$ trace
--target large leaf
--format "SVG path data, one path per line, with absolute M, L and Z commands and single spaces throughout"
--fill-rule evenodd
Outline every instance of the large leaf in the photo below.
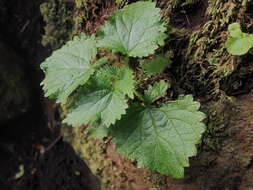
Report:
M 86 89 L 79 92 L 81 96 L 77 99 L 73 110 L 69 113 L 64 121 L 65 122 L 74 126 L 78 126 L 91 124 L 101 119 L 103 125 L 106 125 L 108 128 L 112 124 L 114 124 L 116 120 L 120 119 L 122 114 L 125 114 L 125 111 L 128 106 L 124 95 L 117 91 L 112 91 L 104 89 L 96 89 L 92 90 Z
M 158 45 L 163 45 L 166 36 L 164 32 L 165 28 L 161 22 L 160 8 L 155 8 L 155 3 L 151 2 L 138 2 L 126 6 L 122 9 L 118 11 L 115 11 L 98 33 L 99 38 L 100 36 L 99 46 L 116 52 L 120 52 L 124 54 L 135 57 L 139 57 L 146 56 L 155 52 L 153 51 L 158 48 Z
M 205 125 L 201 122 L 205 117 L 203 113 L 198 111 L 200 104 L 193 101 L 192 96 L 184 96 L 176 101 L 167 103 L 158 108 L 135 106 L 130 108 L 125 116 L 112 127 L 111 135 L 115 137 L 114 142 L 117 146 L 117 152 L 124 154 L 128 159 L 137 160 L 139 167 L 144 167 L 148 168 L 152 171 L 156 171 L 162 174 L 170 175 L 176 178 L 182 178 L 184 175 L 184 167 L 189 167 L 189 162 L 188 158 L 195 155 L 197 151 L 195 146 L 200 140 L 201 136 L 205 129 Z
M 241 31 L 240 24 L 238 23 L 232 23 L 234 24 L 230 24 L 228 29 L 230 36 L 226 42 L 225 45 L 226 49 L 227 47 L 228 52 L 232 54 L 233 55 L 242 55 L 247 53 L 253 46 L 253 35 L 251 34 L 244 33 Z
M 53 53 L 53 54 L 42 63 L 41 67 L 45 73 L 45 78 L 42 83 L 45 96 L 50 97 L 55 97 L 58 103 L 65 103 L 69 95 L 80 85 L 82 85 L 87 82 L 87 81 L 94 72 L 94 67 L 91 63 L 91 59 L 95 57 L 97 52 L 96 48 L 96 44 L 94 38 L 89 38 L 83 34 L 79 37 L 74 38 L 74 40 L 69 42 L 61 48 Z
M 104 125 L 108 127 L 112 124 L 114 124 L 116 120 L 120 119 L 122 114 L 125 114 L 125 111 L 128 106 L 127 101 L 125 97 L 127 95 L 131 97 L 133 96 L 134 85 L 133 80 L 133 75 L 132 71 L 126 68 L 117 67 L 111 66 L 105 66 L 97 71 L 97 72 L 86 86 L 80 89 L 77 93 L 77 97 L 75 97 L 75 104 L 73 108 L 64 121 L 75 126 L 85 125 L 92 124 L 99 121 L 100 126 Z

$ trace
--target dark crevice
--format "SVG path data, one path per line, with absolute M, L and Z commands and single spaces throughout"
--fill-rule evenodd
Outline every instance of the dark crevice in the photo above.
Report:
M 76 154 L 71 146 L 67 143 L 60 140 L 53 144 L 51 143 L 59 137 L 60 117 L 57 106 L 45 99 L 41 90 L 40 83 L 43 78 L 43 74 L 39 67 L 41 62 L 51 53 L 51 48 L 44 48 L 41 44 L 41 39 L 43 32 L 43 21 L 39 7 L 43 0 L 26 0 L 22 1 L 14 0 L 0 0 L 0 21 L 1 27 L 0 42 L 13 51 L 19 58 L 16 63 L 20 69 L 19 71 L 24 73 L 24 80 L 25 86 L 28 86 L 29 96 L 29 107 L 24 112 L 19 114 L 14 117 L 0 121 L 1 132 L 0 135 L 0 190 L 42 190 L 46 189 L 51 190 L 66 190 L 95 189 L 99 184 L 98 180 L 92 175 L 89 169 L 86 165 Z M 14 179 L 15 174 L 18 172 L 20 165 L 23 165 L 25 170 L 23 175 L 18 179 Z M 41 151 L 50 147 L 45 154 L 41 154 Z M 0 81 L 0 88 L 6 87 Z M 0 98 L 4 95 L 4 91 L 1 91 Z M 48 123 L 53 123 L 50 129 Z M 81 175 L 76 175 L 77 169 Z M 8 63 L 4 62 L 8 66 Z

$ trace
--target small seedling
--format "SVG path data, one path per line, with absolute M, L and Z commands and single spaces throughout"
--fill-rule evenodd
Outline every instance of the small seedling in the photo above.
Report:
M 154 54 L 156 49 L 164 44 L 166 37 L 166 28 L 161 20 L 160 9 L 155 7 L 155 3 L 146 1 L 134 3 L 126 6 L 122 9 L 114 12 L 108 19 L 104 26 L 97 32 L 96 36 L 89 36 L 82 34 L 70 41 L 60 49 L 56 51 L 42 63 L 41 67 L 45 73 L 45 78 L 42 83 L 45 96 L 56 99 L 58 103 L 64 104 L 70 99 L 72 103 L 67 116 L 63 121 L 74 126 L 88 125 L 88 134 L 98 137 L 112 136 L 117 147 L 117 151 L 132 160 L 137 160 L 139 167 L 145 167 L 153 171 L 179 178 L 184 177 L 184 168 L 189 166 L 189 158 L 197 153 L 196 145 L 200 140 L 205 127 L 202 121 L 206 115 L 199 111 L 200 103 L 193 101 L 192 95 L 180 96 L 178 100 L 161 103 L 158 100 L 166 96 L 169 85 L 165 80 L 158 81 L 148 87 L 144 92 L 138 91 L 137 86 L 136 72 L 130 65 L 137 64 L 140 58 L 141 62 L 139 67 L 148 78 L 160 74 L 170 64 L 170 60 L 160 55 L 150 60 L 147 56 Z M 105 49 L 125 58 L 123 62 L 115 64 L 109 62 L 107 58 L 98 58 L 97 49 Z M 134 57 L 134 63 L 129 63 L 129 57 Z

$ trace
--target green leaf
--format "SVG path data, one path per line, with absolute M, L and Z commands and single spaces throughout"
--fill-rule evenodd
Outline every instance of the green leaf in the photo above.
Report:
M 125 95 L 126 95 L 130 98 L 133 98 L 134 96 L 134 91 L 135 87 L 134 82 L 135 84 L 134 78 L 133 71 L 129 69 L 124 67 L 114 66 L 105 66 L 96 73 L 95 80 L 97 85 L 103 87 L 107 88 L 111 88 L 111 87 L 121 92 Z
M 96 121 L 101 120 L 100 124 L 108 127 L 112 124 L 114 124 L 116 120 L 120 119 L 121 115 L 125 114 L 125 111 L 128 106 L 125 96 L 133 97 L 134 85 L 133 74 L 131 70 L 126 68 L 120 67 L 110 66 L 106 66 L 99 69 L 96 73 L 91 79 L 89 84 L 82 88 L 77 92 L 77 96 L 72 110 L 64 121 L 75 126 L 85 125 L 92 124 Z
M 112 124 L 114 124 L 116 120 L 120 119 L 122 114 L 125 114 L 125 111 L 128 106 L 124 95 L 116 90 L 98 89 L 84 88 L 78 92 L 79 96 L 75 102 L 73 109 L 71 111 L 63 121 L 74 126 L 78 126 L 91 124 L 101 119 L 101 124 L 108 127 Z
M 253 35 L 251 34 L 244 33 L 241 31 L 240 24 L 238 23 L 234 23 L 229 25 L 228 29 L 230 36 L 227 41 L 226 40 L 225 46 L 230 54 L 235 55 L 242 55 L 247 53 L 253 46 Z
M 167 89 L 169 88 L 169 84 L 163 80 L 160 81 L 155 83 L 153 86 L 149 85 L 149 87 L 144 93 L 144 97 L 145 103 L 149 104 L 152 103 L 163 96 L 167 95 L 166 94 Z
M 163 56 L 158 56 L 153 59 L 149 60 L 144 60 L 140 63 L 145 73 L 149 75 L 150 76 L 158 74 L 163 72 L 164 70 L 171 62 L 169 59 Z
M 205 117 L 203 113 L 198 110 L 200 106 L 199 102 L 194 102 L 192 96 L 187 95 L 175 101 L 166 103 L 159 108 L 137 106 L 133 106 L 127 110 L 127 114 L 111 128 L 111 135 L 114 136 L 114 142 L 117 146 L 117 152 L 123 154 L 128 158 L 132 160 L 137 160 L 139 167 L 146 167 L 152 171 L 156 171 L 165 175 L 170 175 L 176 178 L 182 178 L 184 175 L 184 167 L 189 167 L 189 157 L 196 155 L 197 151 L 195 145 L 200 142 L 201 136 L 205 129 L 205 127 L 202 121 Z
M 40 65 L 45 73 L 45 78 L 42 83 L 44 92 L 46 97 L 55 97 L 58 103 L 65 103 L 69 95 L 80 85 L 82 85 L 87 82 L 90 77 L 94 72 L 94 67 L 91 63 L 91 59 L 95 57 L 97 53 L 96 43 L 93 37 L 88 37 L 83 34 L 79 37 L 75 37 L 73 41 L 70 41 L 60 49 L 56 51 Z
M 161 22 L 160 8 L 155 8 L 155 2 L 137 2 L 126 6 L 122 10 L 115 11 L 98 33 L 98 37 L 100 38 L 99 45 L 101 47 L 106 48 L 115 52 L 120 52 L 127 55 L 135 57 L 140 57 L 147 56 L 153 53 L 158 47 L 158 45 L 164 45 L 164 40 L 166 37 L 165 33 L 164 33 L 166 29 Z
M 88 135 L 98 138 L 103 138 L 108 136 L 109 132 L 110 129 L 106 126 L 101 124 L 102 123 L 97 123 L 93 124 L 94 125 L 88 127 L 87 132 Z

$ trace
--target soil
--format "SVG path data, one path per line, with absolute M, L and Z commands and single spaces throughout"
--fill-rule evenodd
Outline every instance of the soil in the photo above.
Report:
M 203 111 L 209 115 L 207 121 L 208 129 L 199 148 L 198 156 L 191 159 L 191 167 L 186 169 L 185 179 L 177 180 L 141 169 L 137 168 L 135 162 L 124 159 L 122 155 L 117 154 L 110 138 L 102 140 L 96 140 L 83 134 L 82 128 L 74 129 L 66 127 L 65 134 L 61 133 L 62 124 L 59 106 L 44 98 L 40 85 L 43 75 L 39 68 L 41 61 L 50 54 L 52 50 L 61 44 L 71 36 L 69 21 L 55 21 L 60 25 L 64 25 L 67 29 L 63 31 L 58 31 L 58 35 L 63 35 L 63 37 L 52 37 L 50 32 L 46 31 L 45 20 L 40 13 L 40 5 L 45 0 L 0 0 L 0 23 L 1 27 L 0 40 L 12 53 L 5 56 L 15 55 L 20 58 L 16 60 L 17 67 L 22 74 L 24 86 L 29 87 L 26 91 L 30 94 L 24 93 L 25 106 L 4 119 L 0 119 L 0 190 L 7 190 L 111 190 L 246 190 L 250 190 L 253 186 L 253 90 L 252 54 L 241 57 L 240 62 L 228 77 L 224 77 L 216 82 L 219 86 L 219 96 L 222 91 L 225 95 L 219 100 L 206 98 L 207 88 L 202 85 L 205 79 L 198 73 L 204 70 L 191 71 L 192 67 L 189 60 L 191 56 L 184 60 L 185 49 L 189 42 L 190 34 L 201 29 L 206 23 L 208 19 L 206 13 L 208 6 L 212 1 L 201 0 L 196 4 L 170 9 L 168 4 L 172 1 L 158 0 L 157 5 L 161 8 L 165 19 L 173 18 L 169 21 L 174 31 L 171 36 L 169 46 L 174 46 L 174 62 L 175 70 L 167 73 L 173 75 L 178 74 L 173 80 L 174 92 L 173 97 L 180 93 L 193 93 L 196 98 L 203 103 Z M 73 9 L 73 15 L 81 22 L 75 23 L 74 34 L 83 31 L 93 33 L 100 27 L 111 12 L 120 7 L 113 1 L 96 1 L 88 1 L 88 7 L 81 7 Z M 6 108 L 19 107 L 21 101 L 16 101 L 15 94 L 10 90 L 3 100 L 1 95 L 1 101 L 6 100 L 2 105 L 9 104 L 11 106 Z M 188 82 L 178 80 L 184 69 L 179 68 L 183 61 L 188 61 L 186 66 Z M 62 2 L 73 3 L 73 0 L 51 0 L 58 5 Z M 42 37 L 47 44 L 46 48 L 41 45 Z M 199 68 L 208 70 L 204 62 Z M 60 8 L 56 5 L 56 11 L 61 12 Z M 0 82 L 0 94 L 3 86 Z M 57 25 L 53 30 L 60 30 Z M 51 39 L 55 40 L 50 47 Z M 248 15 L 252 22 L 252 14 Z M 187 35 L 189 35 L 187 39 L 182 39 Z M 187 86 L 189 82 L 193 86 Z M 87 15 L 82 15 L 83 11 Z M 195 38 L 200 38 L 201 34 Z

